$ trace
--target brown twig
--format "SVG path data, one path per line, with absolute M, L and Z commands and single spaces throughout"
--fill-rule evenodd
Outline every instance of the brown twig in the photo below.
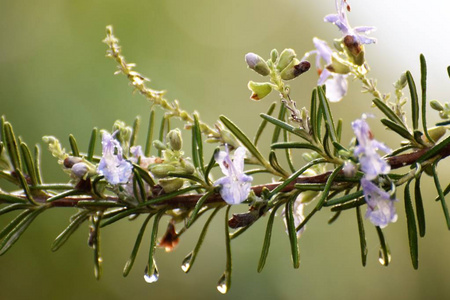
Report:
M 413 152 L 396 156 L 388 157 L 387 160 L 392 169 L 396 169 L 413 164 L 431 148 L 427 148 Z M 171 199 L 160 202 L 158 205 L 164 205 L 172 207 L 189 208 L 195 206 L 199 199 L 204 194 L 192 194 L 188 195 L 182 195 L 176 196 Z M 298 178 L 285 187 L 282 191 L 285 192 L 291 191 L 296 183 L 325 184 L 331 172 L 327 172 L 325 173 L 313 176 L 302 176 Z M 92 197 L 88 196 L 71 196 L 51 202 L 53 207 L 74 207 L 78 206 L 78 201 L 85 200 L 96 200 Z M 280 182 L 253 186 L 252 189 L 257 196 L 261 196 L 263 188 L 267 188 L 268 190 L 272 190 L 278 186 Z M 214 194 L 204 202 L 209 204 L 223 202 L 223 200 L 219 194 Z M 443 148 L 439 154 L 442 159 L 450 155 L 450 145 Z M 343 182 L 348 180 L 345 177 L 341 176 L 336 178 L 335 182 Z M 108 200 L 118 200 L 114 197 L 109 197 Z M 45 202 L 46 199 L 38 199 L 39 202 Z

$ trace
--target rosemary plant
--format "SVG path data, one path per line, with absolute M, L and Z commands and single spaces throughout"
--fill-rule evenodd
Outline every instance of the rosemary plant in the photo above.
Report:
M 180 264 L 186 274 L 193 267 L 212 220 L 224 211 L 226 265 L 217 285 L 218 292 L 225 293 L 230 289 L 232 273 L 231 240 L 236 239 L 257 222 L 267 222 L 260 256 L 256 263 L 258 273 L 262 271 L 269 253 L 274 218 L 283 218 L 289 240 L 293 267 L 298 268 L 300 263 L 299 240 L 309 221 L 322 210 L 334 212 L 330 224 L 345 210 L 354 210 L 360 240 L 362 264 L 365 266 L 368 249 L 365 236 L 365 226 L 375 226 L 380 242 L 380 263 L 387 266 L 391 259 L 388 244 L 383 234 L 383 227 L 396 226 L 397 210 L 404 205 L 412 267 L 419 267 L 418 239 L 426 234 L 425 215 L 421 190 L 421 176 L 432 176 L 436 190 L 436 201 L 442 206 L 443 216 L 450 230 L 450 218 L 445 198 L 450 190 L 448 179 L 438 177 L 438 165 L 450 155 L 450 137 L 447 133 L 450 116 L 450 104 L 427 100 L 427 68 L 424 56 L 420 56 L 419 86 L 411 72 L 406 71 L 395 84 L 395 99 L 378 90 L 375 80 L 368 77 L 370 68 L 365 56 L 365 47 L 372 47 L 376 40 L 368 35 L 373 27 L 350 27 L 346 13 L 350 5 L 344 0 L 336 0 L 337 13 L 325 17 L 325 21 L 336 25 L 343 34 L 331 44 L 317 38 L 312 39 L 315 48 L 300 58 L 293 49 L 272 50 L 267 60 L 254 53 L 248 53 L 244 59 L 249 68 L 261 76 L 262 82 L 248 82 L 252 100 L 259 101 L 272 92 L 279 94 L 279 101 L 270 104 L 266 113 L 261 113 L 261 123 L 253 138 L 226 116 L 220 116 L 216 124 L 208 125 L 197 114 L 184 111 L 179 102 L 166 100 L 164 92 L 149 87 L 147 78 L 134 69 L 135 65 L 127 62 L 111 26 L 106 27 L 107 57 L 113 60 L 119 69 L 115 73 L 125 75 L 133 89 L 152 103 L 144 145 L 137 145 L 137 136 L 141 125 L 138 117 L 131 126 L 117 120 L 110 131 L 93 128 L 88 149 L 80 149 L 75 136 L 69 135 L 70 150 L 65 150 L 59 140 L 52 136 L 43 136 L 43 141 L 67 175 L 67 179 L 57 183 L 42 182 L 40 161 L 40 146 L 31 148 L 15 134 L 12 124 L 1 117 L 0 178 L 18 188 L 14 191 L 0 190 L 0 215 L 4 217 L 13 212 L 19 212 L 0 232 L 0 255 L 5 254 L 39 215 L 50 209 L 73 207 L 78 209 L 52 244 L 51 251 L 57 251 L 83 223 L 90 223 L 89 246 L 93 248 L 95 277 L 100 278 L 102 273 L 101 230 L 116 222 L 127 220 L 142 223 L 130 256 L 122 270 L 126 277 L 132 269 L 145 232 L 151 222 L 151 239 L 146 266 L 142 266 L 145 282 L 157 282 L 159 274 L 154 254 L 156 248 L 174 249 L 186 231 L 195 223 L 202 223 L 203 227 L 195 247 Z M 361 112 L 361 119 L 350 120 L 355 138 L 345 142 L 341 137 L 349 122 L 334 115 L 329 105 L 346 97 L 348 78 L 359 80 L 373 107 L 385 116 L 380 120 L 371 117 L 370 112 Z M 311 63 L 306 60 L 313 56 L 319 76 L 317 86 L 311 93 L 308 107 L 298 107 L 290 92 L 294 81 L 311 68 Z M 391 149 L 373 137 L 370 128 L 378 123 L 398 135 L 397 149 Z M 258 144 L 263 133 L 273 136 L 268 157 L 263 156 Z M 253 184 L 253 175 L 257 173 L 268 173 L 275 180 L 264 184 Z M 430 126 L 426 118 L 427 107 L 437 111 L 442 121 Z M 298 149 L 303 150 L 304 166 L 297 166 L 291 158 Z M 185 149 L 181 130 L 190 132 L 192 149 Z M 171 121 L 174 117 L 186 123 L 184 129 L 171 128 Z M 155 107 L 164 113 L 162 124 L 155 125 Z M 205 155 L 204 148 L 212 144 L 216 147 L 212 156 Z M 224 176 L 214 179 L 211 170 L 219 167 Z M 242 213 L 230 214 L 231 205 L 240 205 Z M 160 220 L 165 216 L 171 217 L 166 229 Z M 150 156 L 151 149 L 156 149 L 157 156 Z M 405 110 L 406 104 L 412 108 L 409 115 Z M 102 151 L 97 150 L 101 139 Z

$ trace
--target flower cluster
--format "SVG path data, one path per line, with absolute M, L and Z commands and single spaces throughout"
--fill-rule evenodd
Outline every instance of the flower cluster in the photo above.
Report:
M 390 153 L 391 149 L 374 139 L 366 120 L 367 116 L 363 115 L 361 119 L 358 119 L 352 122 L 352 127 L 358 142 L 354 150 L 354 155 L 359 158 L 361 169 L 364 173 L 364 176 L 361 180 L 361 184 L 368 207 L 365 218 L 369 218 L 373 224 L 382 228 L 387 226 L 390 222 L 394 222 L 398 219 L 393 202 L 397 200 L 391 196 L 375 184 L 370 180 L 375 180 L 380 174 L 389 174 L 390 167 L 385 160 L 381 158 L 377 151 L 381 150 L 386 153 Z
M 337 14 L 330 14 L 325 17 L 323 21 L 335 24 L 343 34 L 342 39 L 335 41 L 335 46 L 341 55 L 333 51 L 326 42 L 314 37 L 313 42 L 316 49 L 306 53 L 304 59 L 311 55 L 316 55 L 316 66 L 319 76 L 317 84 L 318 86 L 325 84 L 326 88 L 326 95 L 330 102 L 338 102 L 346 95 L 348 88 L 347 77 L 351 71 L 350 67 L 354 65 L 361 66 L 364 62 L 364 53 L 362 45 L 367 44 L 375 43 L 377 39 L 366 36 L 371 32 L 375 30 L 375 27 L 369 26 L 363 26 L 352 28 L 349 24 L 345 10 L 350 10 L 350 7 L 346 0 L 336 0 L 336 6 Z M 320 63 L 323 59 L 324 64 Z

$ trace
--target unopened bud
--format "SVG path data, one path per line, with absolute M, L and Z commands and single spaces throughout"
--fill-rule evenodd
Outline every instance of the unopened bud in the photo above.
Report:
M 282 71 L 280 75 L 283 80 L 291 80 L 297 77 L 310 69 L 310 64 L 308 61 L 304 61 L 300 62 L 298 59 L 294 58 L 288 66 Z
M 235 149 L 239 147 L 240 145 L 238 141 L 234 135 L 229 131 L 225 129 L 221 129 L 220 131 L 220 135 L 222 139 L 223 143 L 228 145 Z
M 170 131 L 169 132 L 166 137 L 171 148 L 171 149 L 176 151 L 181 150 L 182 146 L 182 140 L 181 131 L 177 128 Z
M 278 51 L 275 49 L 273 49 L 270 54 L 271 54 L 271 59 L 274 64 L 277 60 L 278 58 Z
M 169 172 L 173 172 L 176 170 L 175 166 L 169 164 L 161 163 L 162 164 L 157 164 L 150 167 L 149 169 L 151 173 L 155 176 L 159 178 L 162 178 L 167 177 Z
M 71 168 L 76 164 L 82 162 L 82 158 L 78 157 L 68 156 L 70 157 L 65 158 L 63 162 L 64 167 L 67 168 Z
M 159 181 L 159 185 L 161 185 L 165 192 L 168 193 L 175 191 L 179 189 L 183 186 L 184 182 L 184 180 L 180 178 L 167 178 L 165 179 L 160 179 Z
M 247 53 L 245 57 L 246 62 L 249 68 L 252 69 L 259 74 L 263 76 L 266 76 L 270 74 L 270 70 L 267 64 L 261 57 L 254 53 Z
M 428 129 L 428 133 L 431 138 L 432 138 L 434 142 L 437 142 L 440 138 L 444 136 L 446 132 L 446 128 L 442 126 L 436 126 L 438 127 L 433 127 Z M 427 135 L 423 135 L 422 138 L 425 142 L 430 142 L 426 136 Z
M 301 203 L 308 203 L 312 201 L 319 193 L 315 191 L 305 191 L 300 194 L 301 197 L 299 198 Z
M 114 122 L 113 128 L 113 132 L 119 131 L 117 135 L 116 133 L 116 137 L 122 145 L 126 143 L 130 140 L 132 132 L 132 128 L 126 125 L 123 121 L 118 120 Z
M 364 55 L 363 46 L 357 41 L 355 37 L 351 35 L 348 35 L 344 37 L 343 42 L 345 46 L 347 51 L 346 51 L 355 64 L 359 66 L 363 65 L 364 61 Z
M 153 142 L 153 146 L 158 150 L 166 150 L 167 148 L 162 141 L 158 140 L 154 140 Z
M 403 73 L 399 79 L 399 80 L 394 83 L 394 87 L 398 90 L 401 90 L 405 88 L 407 84 L 407 82 L 406 73 Z
M 252 92 L 252 94 L 250 98 L 254 100 L 259 100 L 263 98 L 269 94 L 272 90 L 272 88 L 271 84 L 266 82 L 264 83 L 259 83 L 251 81 L 248 83 L 248 87 Z
M 181 161 L 181 165 L 182 167 L 184 172 L 188 174 L 193 174 L 195 172 L 195 168 L 193 164 L 189 161 L 187 160 L 183 160 Z
M 431 101 L 430 102 L 430 106 L 435 110 L 440 111 L 444 110 L 444 108 L 442 104 L 437 100 L 433 100 Z
M 280 55 L 279 61 L 277 65 L 277 69 L 280 71 L 284 70 L 292 61 L 296 56 L 296 54 L 294 50 L 289 48 L 283 50 Z
M 350 69 L 335 52 L 332 56 L 332 61 L 330 65 L 326 66 L 327 70 L 328 70 L 331 72 L 339 74 L 348 74 L 350 71 Z
M 80 178 L 84 178 L 86 174 L 87 174 L 89 170 L 88 166 L 84 163 L 83 162 L 79 162 L 79 163 L 74 164 L 71 169 L 72 172 L 75 176 Z

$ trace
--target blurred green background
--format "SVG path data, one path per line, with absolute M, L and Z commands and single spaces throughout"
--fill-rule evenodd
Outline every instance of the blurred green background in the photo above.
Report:
M 136 114 L 147 120 L 150 104 L 138 94 L 134 95 L 123 76 L 112 76 L 116 65 L 105 57 L 106 46 L 101 43 L 106 25 L 113 24 L 129 62 L 138 63 L 136 69 L 152 79 L 151 87 L 168 90 L 168 99 L 179 99 L 184 110 L 199 112 L 203 121 L 213 124 L 220 114 L 227 115 L 251 135 L 259 124 L 258 114 L 265 111 L 276 95 L 259 102 L 249 101 L 248 80 L 259 80 L 258 75 L 247 70 L 243 57 L 250 50 L 267 58 L 271 49 L 294 48 L 300 57 L 311 48 L 314 35 L 329 41 L 340 35 L 335 26 L 321 22 L 325 15 L 334 12 L 333 0 L 310 1 L 298 0 L 201 1 L 197 0 L 63 1 L 0 1 L 0 111 L 14 126 L 15 132 L 29 144 L 40 143 L 42 135 L 53 135 L 60 138 L 68 149 L 68 135 L 72 132 L 85 150 L 92 127 L 109 129 L 117 118 L 131 124 Z M 420 241 L 420 269 L 413 270 L 410 261 L 403 203 L 398 203 L 399 220 L 384 231 L 394 258 L 387 269 L 377 262 L 379 243 L 374 228 L 365 222 L 369 249 L 368 266 L 361 267 L 355 212 L 346 212 L 331 226 L 325 224 L 332 213 L 325 210 L 310 222 L 300 241 L 302 262 L 299 270 L 292 269 L 288 241 L 281 218 L 276 219 L 270 253 L 264 270 L 260 275 L 256 272 L 266 221 L 262 220 L 233 243 L 234 271 L 231 291 L 225 296 L 218 294 L 215 286 L 225 267 L 223 216 L 215 219 L 194 267 L 187 276 L 180 269 L 181 260 L 194 246 L 201 228 L 198 223 L 184 236 L 175 252 L 165 253 L 159 249 L 156 256 L 161 276 L 157 284 L 146 284 L 143 278 L 149 240 L 147 233 L 134 268 L 127 278 L 122 278 L 122 268 L 128 258 L 141 222 L 118 222 L 102 231 L 104 275 L 99 282 L 93 277 L 93 256 L 86 244 L 88 229 L 85 224 L 56 254 L 50 251 L 51 242 L 65 227 L 74 209 L 53 210 L 41 215 L 11 250 L 0 258 L 0 299 L 141 299 L 154 298 L 212 299 L 216 298 L 285 299 L 441 299 L 450 293 L 449 279 L 450 267 L 450 234 L 446 228 L 440 205 L 434 202 L 435 191 L 428 177 L 423 182 L 428 235 Z M 379 28 L 374 34 L 379 40 L 378 44 L 366 47 L 366 56 L 372 67 L 371 76 L 379 79 L 379 89 L 392 93 L 392 85 L 405 69 L 410 69 L 418 80 L 419 53 L 424 52 L 429 64 L 429 97 L 448 101 L 448 80 L 445 67 L 450 63 L 450 44 L 444 38 L 450 29 L 443 14 L 449 11 L 449 3 L 435 0 L 419 5 L 419 1 L 361 1 L 354 1 L 350 22 L 354 25 L 373 25 Z M 350 94 L 342 102 L 332 105 L 335 116 L 345 118 L 344 141 L 349 141 L 352 135 L 349 123 L 364 112 L 372 112 L 369 95 L 361 95 L 359 82 L 350 82 Z M 299 105 L 308 105 L 311 90 L 315 85 L 317 74 L 311 70 L 292 83 L 292 95 Z M 44 179 L 48 182 L 66 181 L 65 175 L 43 146 Z M 393 148 L 398 147 L 398 139 L 382 128 L 372 128 L 377 138 Z M 440 165 L 441 184 L 446 185 L 450 174 L 448 161 Z M 4 226 L 13 215 L 1 216 L 0 225 Z M 430 123 L 437 122 L 436 115 L 429 111 Z

